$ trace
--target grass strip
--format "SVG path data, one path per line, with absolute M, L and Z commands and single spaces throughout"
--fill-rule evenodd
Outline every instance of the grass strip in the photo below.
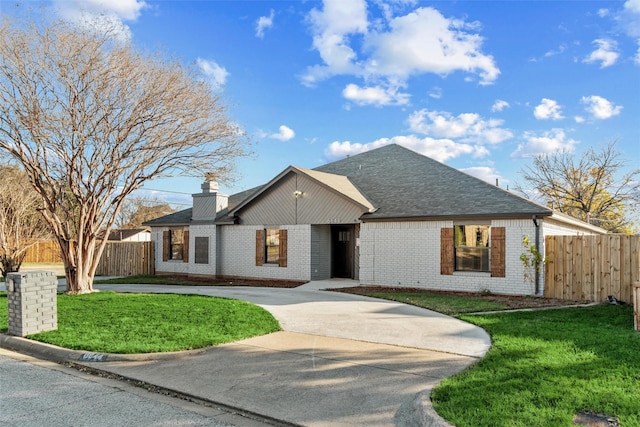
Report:
M 433 391 L 431 398 L 438 413 L 458 427 L 507 426 L 571 426 L 574 416 L 581 411 L 604 414 L 618 418 L 621 426 L 640 426 L 640 334 L 633 330 L 633 306 L 600 305 L 595 307 L 573 308 L 545 311 L 506 313 L 459 317 L 487 330 L 492 338 L 493 346 L 485 357 L 463 373 L 445 380 Z
M 58 330 L 27 336 L 31 339 L 52 344 L 66 348 L 96 352 L 131 354 L 136 353 L 163 352 L 193 349 L 235 341 L 280 330 L 278 323 L 270 313 L 260 307 L 244 301 L 195 295 L 159 294 L 137 294 L 106 292 L 100 292 L 82 295 L 58 294 Z M 0 330 L 6 331 L 8 327 L 6 293 L 1 293 L 0 298 Z
M 503 303 L 491 301 L 478 297 L 452 295 L 423 291 L 425 292 L 403 292 L 399 291 L 385 292 L 377 292 L 366 292 L 367 296 L 395 301 L 425 308 L 445 314 L 452 315 L 485 311 L 496 311 L 509 309 L 509 305 Z

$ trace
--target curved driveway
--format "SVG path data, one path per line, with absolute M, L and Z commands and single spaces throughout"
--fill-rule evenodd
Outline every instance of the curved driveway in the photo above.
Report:
M 309 283 L 297 288 L 200 287 L 96 284 L 97 289 L 137 292 L 188 293 L 243 299 L 262 306 L 276 316 L 284 331 L 212 347 L 169 359 L 148 355 L 144 359 L 98 362 L 77 362 L 206 401 L 253 413 L 289 425 L 316 427 L 360 427 L 449 426 L 432 408 L 429 394 L 441 380 L 461 371 L 479 359 L 490 348 L 490 338 L 482 329 L 441 314 L 399 303 L 336 292 L 320 291 L 325 288 L 353 286 L 358 282 L 329 280 Z
M 323 291 L 319 289 L 346 287 L 358 284 L 353 281 L 329 280 L 308 283 L 296 288 L 213 287 L 205 286 L 135 285 L 118 285 L 96 284 L 97 289 L 126 292 L 185 293 L 225 297 L 248 301 L 263 307 L 274 315 L 284 331 L 354 340 L 445 352 L 474 357 L 482 357 L 490 347 L 490 337 L 483 329 L 439 313 L 405 304 L 344 293 Z

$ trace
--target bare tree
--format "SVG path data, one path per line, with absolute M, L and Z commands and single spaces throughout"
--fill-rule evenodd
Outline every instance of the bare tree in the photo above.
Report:
M 41 197 L 42 213 L 60 246 L 65 269 L 68 293 L 84 293 L 93 291 L 93 277 L 107 238 L 99 239 L 100 230 L 111 229 L 126 197 L 152 178 L 182 173 L 199 176 L 206 171 L 214 171 L 223 179 L 230 176 L 235 158 L 245 154 L 245 140 L 239 128 L 227 117 L 225 105 L 216 91 L 191 68 L 157 54 L 144 54 L 112 37 L 113 32 L 103 27 L 92 32 L 78 29 L 65 22 L 17 24 L 5 19 L 0 27 L 0 149 L 15 159 L 24 169 L 32 186 Z
M 552 154 L 536 156 L 531 167 L 527 167 L 521 171 L 527 186 L 517 185 L 515 189 L 532 198 L 542 198 L 547 205 L 559 211 L 616 233 L 630 233 L 633 227 L 633 223 L 626 213 L 626 208 L 636 202 L 640 189 L 640 170 L 633 170 L 623 173 L 627 164 L 622 154 L 615 149 L 615 142 L 611 142 L 597 151 L 591 147 L 577 160 L 569 153 L 565 151 Z
M 166 215 L 170 214 L 176 211 L 166 202 L 157 198 L 145 197 L 129 197 L 124 202 L 115 224 L 117 228 L 135 228 L 142 227 L 144 222 Z
M 51 235 L 44 219 L 38 211 L 41 206 L 41 199 L 29 184 L 26 174 L 15 165 L 0 165 L 0 271 L 5 278 L 8 273 L 19 271 L 29 248 L 37 243 L 51 239 Z

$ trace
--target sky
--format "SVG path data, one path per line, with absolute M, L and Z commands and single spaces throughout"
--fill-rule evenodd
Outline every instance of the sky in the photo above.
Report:
M 590 148 L 598 149 L 613 141 L 632 169 L 640 168 L 640 0 L 616 1 L 435 1 L 397 0 L 251 1 L 57 0 L 40 2 L 0 0 L 0 15 L 12 15 L 34 6 L 78 24 L 83 13 L 118 25 L 120 37 L 145 51 L 161 51 L 199 69 L 228 104 L 229 118 L 245 129 L 254 155 L 238 160 L 236 181 L 221 184 L 221 192 L 231 194 L 266 183 L 290 165 L 312 168 L 394 142 L 505 188 L 524 183 L 520 171 L 531 164 L 533 156 L 566 150 L 579 156 Z M 200 192 L 201 178 L 174 177 L 148 182 L 140 195 L 163 199 L 182 209 L 192 204 L 190 194 Z

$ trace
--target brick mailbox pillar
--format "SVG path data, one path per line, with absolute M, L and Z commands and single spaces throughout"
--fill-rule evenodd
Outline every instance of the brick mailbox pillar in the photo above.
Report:
M 8 273 L 6 280 L 8 307 L 8 333 L 17 336 L 23 336 L 57 329 L 57 278 L 54 272 L 27 272 L 23 273 Z

